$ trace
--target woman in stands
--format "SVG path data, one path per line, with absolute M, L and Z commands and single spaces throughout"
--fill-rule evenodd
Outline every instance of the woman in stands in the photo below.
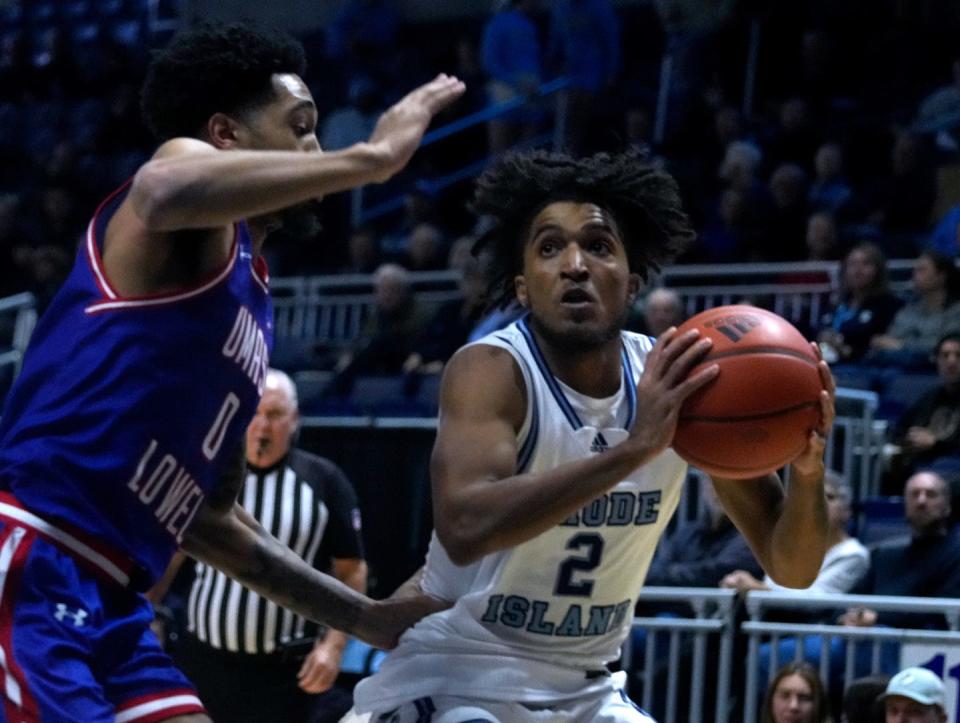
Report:
M 816 669 L 808 663 L 794 661 L 786 665 L 779 670 L 768 689 L 761 712 L 761 723 L 828 723 L 828 704 L 820 677 Z
M 862 242 L 853 247 L 844 258 L 841 271 L 842 299 L 835 309 L 824 319 L 824 326 L 817 336 L 826 359 L 832 357 L 837 363 L 856 362 L 868 351 L 871 338 L 886 331 L 902 303 L 888 288 L 886 258 L 882 250 L 872 242 Z

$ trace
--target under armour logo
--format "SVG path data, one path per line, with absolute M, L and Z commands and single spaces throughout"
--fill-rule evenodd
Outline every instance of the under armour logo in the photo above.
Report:
M 70 611 L 65 603 L 56 603 L 55 620 L 62 621 L 67 617 L 72 619 L 75 627 L 79 627 L 83 626 L 86 618 L 88 617 L 89 613 L 81 608 L 77 608 L 76 611 Z
M 760 320 L 756 317 L 751 315 L 736 315 L 724 317 L 707 323 L 704 325 L 709 328 L 714 328 L 735 343 L 739 341 L 754 328 L 760 324 Z
M 598 432 L 595 437 L 590 447 L 590 451 L 595 453 L 604 452 L 610 448 L 608 443 L 602 434 Z

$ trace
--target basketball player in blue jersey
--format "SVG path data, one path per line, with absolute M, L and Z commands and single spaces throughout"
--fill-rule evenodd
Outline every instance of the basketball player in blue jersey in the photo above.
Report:
M 163 571 L 178 545 L 280 605 L 381 646 L 391 646 L 402 629 L 439 604 L 424 596 L 376 603 L 308 566 L 267 533 L 234 502 L 243 473 L 242 437 L 263 389 L 271 337 L 271 308 L 261 247 L 268 232 L 299 214 L 298 206 L 332 192 L 389 178 L 407 163 L 433 116 L 464 92 L 460 81 L 443 75 L 413 91 L 381 117 L 369 141 L 335 153 L 321 153 L 315 134 L 318 111 L 303 80 L 303 49 L 288 38 L 236 25 L 203 27 L 183 35 L 153 58 L 143 92 L 144 117 L 163 142 L 152 158 L 96 211 L 70 276 L 38 326 L 0 424 L 0 673 L 3 679 L 0 721 L 209 721 L 192 688 L 161 651 L 148 627 L 153 613 L 141 594 Z
M 647 272 L 669 261 L 693 236 L 672 179 L 632 153 L 575 160 L 563 155 L 533 154 L 504 157 L 479 179 L 474 208 L 493 219 L 492 229 L 478 244 L 493 253 L 494 300 L 517 299 L 530 313 L 512 325 L 460 350 L 448 365 L 442 385 L 439 428 L 432 459 L 435 530 L 423 577 L 423 591 L 456 602 L 451 608 L 428 616 L 405 632 L 376 674 L 356 687 L 356 714 L 394 723 L 650 721 L 623 693 L 624 674 L 607 672 L 629 630 L 635 601 L 662 531 L 677 506 L 687 466 L 670 448 L 682 402 L 718 376 L 716 364 L 690 374 L 709 349 L 710 340 L 669 328 L 657 341 L 622 330 L 627 314 Z M 822 477 L 824 440 L 833 418 L 833 382 L 822 361 L 821 422 L 792 466 L 792 478 L 786 493 L 776 475 L 753 480 L 713 479 L 717 495 L 768 573 L 782 584 L 803 588 L 815 578 L 825 550 L 827 527 Z

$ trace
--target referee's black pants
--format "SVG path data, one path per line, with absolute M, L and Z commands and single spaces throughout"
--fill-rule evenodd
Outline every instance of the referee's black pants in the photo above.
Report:
M 234 653 L 213 648 L 199 641 L 191 634 L 184 632 L 178 639 L 173 655 L 178 666 L 195 686 L 214 723 L 306 723 L 312 720 L 337 720 L 351 706 L 351 696 L 347 693 L 334 689 L 318 696 L 305 693 L 297 685 L 297 674 L 302 664 L 302 657 L 290 658 L 280 653 L 268 654 Z M 324 708 L 329 708 L 330 718 L 319 712 Z

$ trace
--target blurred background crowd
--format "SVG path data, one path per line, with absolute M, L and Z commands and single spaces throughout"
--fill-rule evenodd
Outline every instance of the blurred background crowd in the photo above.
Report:
M 400 0 L 339 0 L 324 24 L 298 34 L 311 62 L 305 78 L 318 104 L 320 145 L 330 151 L 367 139 L 379 113 L 415 85 L 442 70 L 467 81 L 468 94 L 436 123 L 464 127 L 422 149 L 399 178 L 358 195 L 324 199 L 321 230 L 313 242 L 277 235 L 265 249 L 273 279 L 338 275 L 373 291 L 369 310 L 350 338 L 292 349 L 280 342 L 273 364 L 294 373 L 304 414 L 355 413 L 350 394 L 359 386 L 381 384 L 405 399 L 421 387 L 433 389 L 416 415 L 434 412 L 437 374 L 458 346 L 511 319 L 511 309 L 490 311 L 482 304 L 485 264 L 469 251 L 484 222 L 469 211 L 472 181 L 492 155 L 520 146 L 553 147 L 580 154 L 643 147 L 676 178 L 700 237 L 679 264 L 749 264 L 781 262 L 776 278 L 797 283 L 814 267 L 793 262 L 833 263 L 838 270 L 832 302 L 815 315 L 794 319 L 808 336 L 819 341 L 841 385 L 889 393 L 880 413 L 890 422 L 880 492 L 897 496 L 893 525 L 863 541 L 878 542 L 902 532 L 909 541 L 890 558 L 850 547 L 851 518 L 864 502 L 843 480 L 833 483 L 835 543 L 863 565 L 828 591 L 959 596 L 960 584 L 932 567 L 933 558 L 956 569 L 960 556 L 952 503 L 960 470 L 960 112 L 960 4 L 946 0 L 813 0 L 793 4 L 765 0 L 495 0 L 463 4 L 462 12 L 410 12 Z M 183 25 L 203 18 L 202 3 L 149 0 L 0 0 L 0 297 L 29 290 L 41 312 L 67 273 L 95 206 L 150 156 L 153 144 L 140 119 L 138 93 L 150 51 Z M 419 561 L 429 524 L 423 439 L 411 453 L 407 429 L 378 442 L 380 462 L 412 466 L 420 499 L 411 503 L 402 480 L 386 490 L 363 459 L 370 440 L 306 432 L 301 441 L 339 457 L 359 489 L 374 593 L 387 593 Z M 744 543 L 704 490 L 699 521 L 663 545 L 651 574 L 657 585 L 770 589 Z M 630 328 L 655 335 L 690 312 L 679 292 L 657 287 L 636 306 Z M 445 270 L 457 278 L 457 292 L 442 303 L 418 291 L 414 279 Z M 905 259 L 909 282 L 891 287 L 888 262 Z M 386 551 L 397 529 L 405 530 L 405 544 Z M 843 625 L 865 624 L 853 615 Z

